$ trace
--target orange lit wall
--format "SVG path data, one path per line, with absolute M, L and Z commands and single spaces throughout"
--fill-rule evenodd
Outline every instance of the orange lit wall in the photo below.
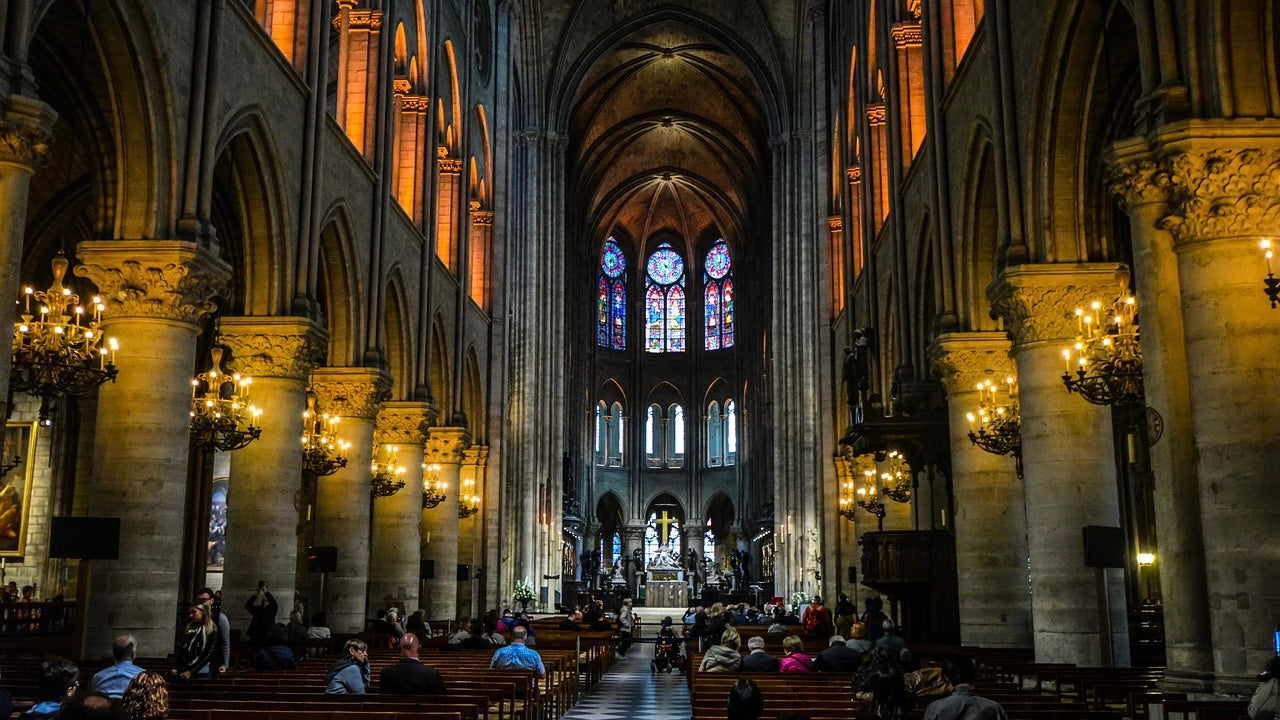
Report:
M 396 139 L 396 150 L 393 156 L 393 186 L 396 199 L 417 226 L 421 227 L 423 219 L 422 201 L 428 159 L 426 141 L 430 118 L 431 104 L 429 98 L 418 95 L 396 93 L 395 100 L 397 106 L 395 135 Z
M 850 184 L 850 201 L 848 211 L 849 220 L 848 229 L 852 259 L 852 276 L 855 281 L 860 275 L 865 265 L 864 242 L 862 223 L 862 197 L 861 166 L 855 165 L 849 167 L 845 173 Z
M 828 220 L 831 248 L 832 312 L 834 316 L 839 314 L 844 307 L 845 291 L 845 257 L 842 227 L 843 219 L 839 216 L 832 216 Z
M 473 200 L 470 204 L 470 213 L 471 227 L 469 235 L 469 272 L 470 276 L 469 289 L 470 296 L 477 305 L 487 312 L 489 311 L 489 268 L 491 256 L 490 250 L 492 238 L 493 212 L 480 210 L 480 203 Z
M 952 0 L 942 3 L 942 23 L 943 63 L 946 79 L 950 80 L 966 51 L 984 13 L 984 0 Z
M 871 164 L 875 174 L 873 183 L 874 201 L 873 215 L 875 231 L 878 233 L 889 212 L 888 138 L 887 134 L 886 111 L 884 103 L 874 103 L 867 106 L 867 116 L 871 141 Z
M 903 168 L 908 168 L 922 142 L 926 130 L 923 52 L 923 38 L 921 24 L 917 21 L 894 24 L 891 32 L 897 57 L 898 73 L 898 89 L 901 99 L 899 104 Z
M 462 160 L 447 157 L 445 149 L 441 148 L 439 152 L 439 175 L 436 224 L 437 228 L 436 248 L 438 257 L 450 271 L 456 271 L 457 259 L 457 232 L 455 216 L 459 199 L 462 165 Z
M 378 83 L 378 57 L 382 24 L 382 12 L 351 9 L 340 14 L 337 23 L 346 22 L 345 41 L 339 49 L 344 55 L 340 64 L 339 121 L 356 148 L 368 159 L 372 159 L 374 108 Z

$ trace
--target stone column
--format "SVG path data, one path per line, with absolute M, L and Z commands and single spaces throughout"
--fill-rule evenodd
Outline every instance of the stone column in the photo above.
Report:
M 324 609 L 333 633 L 353 633 L 363 631 L 365 625 L 369 556 L 371 502 L 370 485 L 374 426 L 381 402 L 391 387 L 389 379 L 381 370 L 365 368 L 318 368 L 312 375 L 312 387 L 317 396 L 317 411 L 339 416 L 338 436 L 351 444 L 346 467 L 317 480 L 316 503 L 315 544 L 337 546 L 337 570 L 324 578 L 324 594 L 315 610 Z
M 705 552 L 705 518 L 690 516 L 687 522 L 686 540 L 688 549 L 696 552 L 697 563 L 689 568 L 688 575 L 696 575 L 697 579 L 693 581 L 691 586 L 695 603 L 701 595 L 702 585 L 705 580 L 703 576 L 703 559 Z M 686 551 L 686 559 L 689 552 Z
M 633 598 L 638 600 L 639 586 L 641 584 L 640 575 L 644 572 L 643 545 L 645 530 L 645 525 L 627 525 L 622 529 L 624 557 L 630 561 L 634 559 L 636 549 L 641 550 L 642 561 L 639 568 L 633 561 L 627 565 L 629 571 L 627 579 Z
M 423 402 L 386 402 L 378 416 L 375 440 L 380 458 L 383 444 L 397 447 L 398 464 L 405 469 L 403 488 L 392 496 L 373 499 L 372 545 L 369 564 L 369 604 L 371 608 L 399 607 L 406 616 L 421 606 L 419 573 L 421 552 L 421 499 L 423 471 L 423 448 L 429 426 L 438 413 L 432 404 Z
M 1002 317 L 1012 338 L 1020 395 L 1025 498 L 1030 558 L 1035 661 L 1097 666 L 1101 661 L 1098 572 L 1083 565 L 1081 527 L 1088 525 L 1120 525 L 1117 483 L 1109 409 L 1093 405 L 1067 391 L 1061 379 L 1066 367 L 1061 350 L 1073 341 L 1077 330 L 1073 309 L 1096 299 L 1110 302 L 1119 294 L 1114 264 L 1076 264 L 1068 265 L 1022 265 L 1009 268 L 988 292 L 995 315 Z M 1124 666 L 1128 662 L 1126 613 L 1121 572 L 1110 571 L 1113 662 Z
M 977 383 L 989 378 L 1000 381 L 1014 369 L 1009 355 L 1010 345 L 1005 333 L 997 332 L 948 333 L 939 337 L 930 351 L 935 371 L 943 382 L 947 392 L 955 508 L 954 529 L 955 536 L 961 639 L 962 644 L 989 647 L 1031 647 L 1031 596 L 1027 578 L 1027 528 L 1022 482 L 1016 475 L 1014 459 L 987 453 L 970 442 L 967 414 L 978 409 Z
M 459 518 L 459 533 L 458 564 L 468 566 L 469 574 L 466 580 L 459 580 L 457 603 L 457 617 L 476 617 L 483 610 L 477 606 L 475 571 L 480 557 L 476 549 L 482 545 L 480 534 L 484 514 L 477 512 L 465 518 Z M 466 490 L 466 494 L 480 497 L 482 503 L 484 480 L 489 452 L 488 446 L 473 445 L 465 450 L 459 481 L 459 505 L 463 499 L 462 490 Z
M 87 648 L 104 648 L 121 632 L 133 633 L 146 653 L 163 655 L 172 649 L 178 602 L 190 600 L 178 597 L 181 548 L 184 541 L 184 509 L 188 470 L 191 388 L 195 367 L 195 341 L 202 319 L 216 308 L 213 298 L 225 290 L 231 268 L 193 242 L 152 240 L 80 242 L 76 252 L 83 263 L 74 272 L 95 282 L 105 302 L 104 332 L 119 339 L 118 378 L 99 389 L 88 514 L 122 518 L 118 561 L 93 561 L 88 616 Z
M 228 491 L 224 610 L 235 628 L 247 628 L 250 619 L 241 602 L 257 587 L 258 580 L 267 580 L 284 619 L 293 605 L 297 586 L 297 530 L 300 501 L 301 456 L 298 441 L 303 432 L 306 384 L 312 370 L 323 361 L 327 340 L 325 332 L 305 317 L 225 317 L 219 319 L 219 341 L 231 349 L 231 368 L 251 378 L 250 401 L 264 410 L 262 437 L 230 455 L 231 478 Z
M 466 428 L 447 426 L 430 427 L 424 459 L 430 473 L 435 466 L 446 499 L 436 507 L 422 510 L 423 537 L 426 542 L 423 548 L 423 558 L 433 561 L 434 569 L 433 577 L 427 580 L 425 606 L 430 620 L 456 619 L 457 592 L 456 569 L 458 562 L 458 541 L 459 533 L 458 500 L 460 471 L 465 449 L 470 443 L 470 435 Z
M 0 332 L 0 390 L 8 390 L 11 366 L 13 333 L 18 307 L 14 301 L 19 298 L 21 265 L 26 233 L 28 197 L 31 176 L 44 161 L 48 150 L 47 139 L 57 115 L 49 106 L 37 100 L 19 95 L 10 95 L 6 100 L 6 108 L 0 120 L 0 230 L 0 300 L 0 327 L 9 328 L 10 332 Z M 0 408 L 7 410 L 7 393 L 0 393 Z
M 1212 636 L 1216 691 L 1245 692 L 1256 686 L 1252 676 L 1274 653 L 1271 636 L 1280 615 L 1280 503 L 1276 502 L 1276 468 L 1280 463 L 1280 410 L 1274 389 L 1280 384 L 1280 317 L 1267 306 L 1261 282 L 1265 267 L 1260 256 L 1259 239 L 1280 237 L 1280 122 L 1248 123 L 1245 137 L 1234 120 L 1164 131 L 1161 138 L 1170 173 L 1170 208 L 1160 225 L 1171 232 L 1181 286 L 1181 305 L 1191 398 L 1190 404 L 1208 587 L 1208 615 Z
M 1155 553 L 1164 603 L 1163 614 L 1167 668 L 1161 687 L 1187 691 L 1207 690 L 1213 671 L 1204 549 L 1202 542 L 1201 513 L 1186 342 L 1181 304 L 1159 299 L 1181 297 L 1182 291 L 1172 234 L 1157 227 L 1159 219 L 1167 212 L 1168 175 L 1163 165 L 1152 161 L 1145 137 L 1114 145 L 1111 161 L 1111 189 L 1130 215 L 1135 287 L 1139 292 L 1144 388 L 1147 405 L 1161 414 L 1164 426 L 1162 438 L 1149 448 L 1152 475 L 1156 483 L 1154 495 L 1157 547 L 1141 549 Z

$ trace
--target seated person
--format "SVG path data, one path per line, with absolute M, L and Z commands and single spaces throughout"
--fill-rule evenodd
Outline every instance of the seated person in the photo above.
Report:
M 469 627 L 462 639 L 455 643 L 451 641 L 446 647 L 446 649 L 486 649 L 494 646 L 489 638 L 485 637 L 481 623 L 479 619 L 474 619 L 469 622 Z M 460 632 L 454 635 L 457 637 L 464 634 Z
M 345 643 L 343 656 L 330 670 L 325 679 L 325 693 L 330 694 L 364 694 L 368 692 L 370 681 L 370 669 L 366 642 L 357 638 L 351 638 Z
M 64 704 L 73 696 L 78 686 L 79 669 L 72 661 L 61 658 L 53 658 L 42 662 L 37 683 L 37 702 L 21 716 L 21 720 L 44 720 L 58 717 Z
M 739 654 L 740 636 L 731 625 L 724 629 L 718 644 L 707 649 L 698 671 L 705 672 L 738 672 L 741 662 L 741 655 Z
M 742 672 L 760 672 L 775 673 L 779 672 L 779 662 L 777 658 L 766 653 L 764 649 L 765 645 L 764 637 L 753 636 L 748 641 L 749 654 L 742 658 L 739 669 Z
M 134 664 L 136 653 L 136 642 L 132 634 L 118 636 L 113 643 L 112 651 L 115 662 L 112 666 L 100 671 L 92 677 L 91 690 L 103 694 L 110 699 L 121 699 L 132 678 L 144 670 L 140 667 Z M 0 718 L 6 717 L 0 712 Z
M 254 667 L 260 670 L 295 670 L 297 666 L 292 648 L 288 645 L 288 629 L 283 623 L 275 623 L 269 627 L 263 647 L 259 648 L 255 656 Z
M 575 632 L 581 631 L 581 628 L 575 620 L 576 613 L 571 613 L 559 623 L 558 628 L 561 630 L 565 630 Z
M 399 644 L 400 656 L 399 661 L 383 668 L 380 674 L 380 691 L 384 694 L 444 694 L 447 690 L 439 672 L 433 668 L 425 665 L 419 660 L 419 642 L 415 634 L 405 634 Z
M 829 640 L 829 646 L 814 659 L 813 670 L 821 672 L 856 672 L 861 664 L 862 653 L 848 646 L 843 636 L 833 635 Z
M 512 632 L 511 643 L 495 652 L 490 667 L 495 669 L 512 668 L 537 670 L 540 677 L 545 677 L 546 670 L 539 654 L 535 651 L 527 647 L 527 629 L 523 626 L 518 626 Z

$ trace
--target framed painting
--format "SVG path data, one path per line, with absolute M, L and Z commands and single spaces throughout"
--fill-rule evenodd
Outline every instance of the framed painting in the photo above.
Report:
M 2 454 L 0 454 L 0 468 L 12 466 L 0 479 L 0 558 L 19 558 L 25 555 L 34 472 L 35 438 L 36 423 L 8 422 L 4 429 Z

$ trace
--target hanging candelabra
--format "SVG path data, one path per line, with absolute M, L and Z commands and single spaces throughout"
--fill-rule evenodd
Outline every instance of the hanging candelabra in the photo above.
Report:
M 395 494 L 406 485 L 404 479 L 406 469 L 398 464 L 398 448 L 393 445 L 383 445 L 384 461 L 378 462 L 376 455 L 371 467 L 371 494 L 375 497 L 388 497 Z
M 1264 279 L 1264 291 L 1270 302 L 1271 308 L 1275 309 L 1280 302 L 1280 278 L 1276 278 L 1273 274 L 1271 264 L 1271 260 L 1273 256 L 1272 244 L 1270 239 L 1262 239 L 1260 244 L 1263 251 L 1267 267 L 1267 275 Z
M 102 314 L 105 307 L 99 296 L 93 296 L 89 311 L 80 305 L 79 296 L 63 283 L 69 263 L 60 252 L 52 261 L 53 282 L 46 291 L 38 291 L 28 285 L 23 291 L 23 310 L 15 324 L 9 390 L 28 393 L 41 399 L 39 417 L 43 424 L 49 420 L 52 400 L 61 395 L 83 396 L 117 375 L 115 358 L 118 347 L 115 338 L 105 338 L 101 329 Z M 33 299 L 36 303 L 36 310 L 31 309 Z
M 1093 301 L 1088 308 L 1076 308 L 1077 336 L 1074 344 L 1063 351 L 1067 369 L 1063 379 L 1068 391 L 1078 393 L 1088 402 L 1099 405 L 1142 406 L 1144 402 L 1141 347 L 1139 340 L 1136 299 L 1129 291 L 1129 278 L 1127 270 L 1122 268 L 1116 275 L 1122 293 L 1108 308 L 1098 301 Z
M 250 378 L 236 373 L 229 375 L 222 371 L 223 348 L 214 346 L 211 350 L 211 364 L 210 369 L 193 378 L 190 417 L 190 442 L 193 447 L 199 447 L 214 452 L 240 449 L 259 438 L 262 432 L 260 420 L 263 411 L 249 402 Z
M 896 450 L 892 450 L 887 453 L 884 460 L 885 468 L 880 474 L 881 486 L 881 494 L 894 502 L 903 503 L 909 502 L 912 496 L 914 480 L 914 473 L 902 453 Z
M 330 475 L 346 466 L 349 443 L 337 437 L 338 416 L 319 413 L 316 408 L 316 397 L 314 393 L 307 392 L 307 408 L 304 412 L 304 433 L 302 439 L 302 468 L 304 476 L 310 483 L 319 477 Z
M 1002 392 L 1001 385 L 987 379 L 977 384 L 979 406 L 976 414 L 972 412 L 967 414 L 970 429 L 968 436 L 973 444 L 984 451 L 997 455 L 1010 455 L 1014 457 L 1017 476 L 1022 477 L 1020 418 L 1016 379 L 1011 375 L 1005 377 Z
M 855 503 L 865 511 L 879 518 L 885 518 L 885 506 L 878 498 L 879 491 L 877 479 L 877 473 L 874 463 L 862 471 L 863 484 L 856 489 Z
M 435 508 L 447 498 L 443 481 L 440 477 L 440 466 L 436 464 L 427 465 L 423 464 L 424 473 L 422 505 L 424 509 Z
M 843 445 L 843 455 L 849 469 L 849 476 L 839 484 L 838 507 L 838 514 L 851 521 L 856 521 L 857 510 L 860 505 L 858 501 L 859 479 L 864 477 L 865 470 L 870 468 L 874 474 L 874 461 L 872 455 L 863 455 L 855 456 L 851 446 Z
M 459 506 L 458 515 L 459 519 L 464 519 L 476 514 L 479 512 L 479 496 L 475 494 L 475 479 L 468 479 L 461 482 L 461 486 L 459 496 Z

